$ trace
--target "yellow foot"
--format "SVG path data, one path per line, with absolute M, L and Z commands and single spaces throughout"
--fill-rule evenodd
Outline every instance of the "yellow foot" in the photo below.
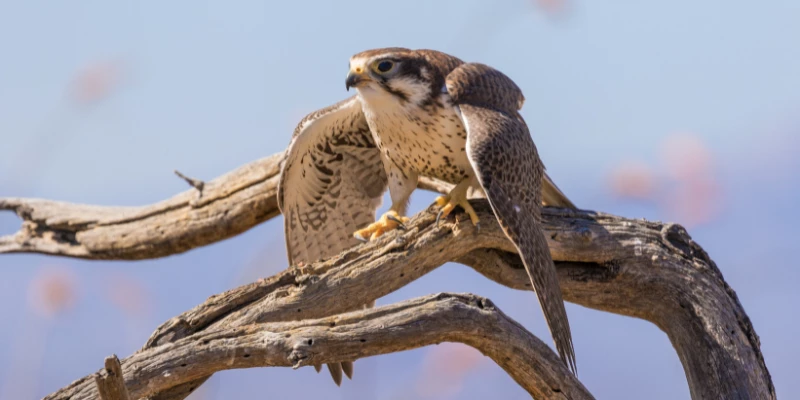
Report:
M 354 232 L 353 236 L 357 239 L 363 241 L 373 240 L 381 236 L 387 232 L 399 228 L 405 230 L 404 222 L 405 223 L 409 221 L 409 217 L 400 216 L 394 211 L 388 211 L 387 213 L 383 214 L 379 220 L 363 229 Z
M 460 206 L 469 216 L 474 226 L 479 226 L 479 219 L 475 211 L 465 197 L 460 200 L 455 200 L 454 197 L 462 197 L 458 196 L 446 195 L 448 196 L 440 196 L 435 199 L 435 203 L 440 207 L 441 207 L 436 219 L 437 225 L 438 225 L 441 219 L 446 217 L 454 210 L 456 206 Z

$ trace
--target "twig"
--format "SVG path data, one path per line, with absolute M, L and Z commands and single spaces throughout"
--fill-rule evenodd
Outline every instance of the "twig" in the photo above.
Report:
M 195 188 L 198 192 L 196 201 L 198 201 L 202 198 L 203 190 L 205 186 L 205 182 L 201 180 L 192 178 L 187 176 L 183 174 L 177 170 L 174 170 L 174 173 L 179 177 L 186 181 L 189 185 Z

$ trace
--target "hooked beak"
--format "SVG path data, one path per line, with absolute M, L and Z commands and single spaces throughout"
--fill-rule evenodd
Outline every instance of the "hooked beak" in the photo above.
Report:
M 349 92 L 350 87 L 356 87 L 362 82 L 369 80 L 370 79 L 361 72 L 353 71 L 351 70 L 348 74 L 346 80 L 346 88 Z

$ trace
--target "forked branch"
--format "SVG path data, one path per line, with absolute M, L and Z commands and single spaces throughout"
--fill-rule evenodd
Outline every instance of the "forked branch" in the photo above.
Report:
M 544 226 L 566 300 L 592 308 L 649 320 L 667 334 L 681 359 L 693 399 L 744 398 L 775 398 L 774 388 L 760 350 L 760 342 L 734 291 L 727 284 L 715 264 L 679 225 L 628 219 L 606 214 L 544 208 Z M 332 259 L 299 268 L 291 268 L 275 276 L 210 298 L 203 304 L 159 326 L 144 351 L 212 330 L 231 329 L 254 324 L 324 317 L 357 309 L 363 304 L 393 292 L 450 260 L 466 264 L 493 280 L 516 289 L 531 289 L 515 250 L 498 227 L 485 201 L 473 201 L 483 223 L 479 233 L 469 223 L 449 221 L 436 228 L 432 212 L 422 212 L 408 224 L 409 231 L 392 233 L 377 241 L 353 248 Z M 174 254 L 235 235 L 278 214 L 275 198 L 277 175 L 282 158 L 280 154 L 250 164 L 205 184 L 202 198 L 198 200 L 195 188 L 156 205 L 138 208 L 113 208 L 73 205 L 42 200 L 0 199 L 0 207 L 16 211 L 24 220 L 24 229 L 12 237 L 0 238 L 0 252 L 35 252 L 93 259 L 143 259 Z M 203 381 L 204 377 L 163 391 L 156 399 L 181 399 Z M 91 379 L 85 378 L 49 397 L 67 399 L 94 387 Z M 438 182 L 425 182 L 428 188 L 444 190 Z

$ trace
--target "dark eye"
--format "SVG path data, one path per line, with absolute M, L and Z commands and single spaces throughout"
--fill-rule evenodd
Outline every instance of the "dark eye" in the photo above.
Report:
M 378 71 L 383 73 L 387 72 L 393 68 L 394 64 L 392 61 L 382 61 L 377 65 L 377 69 Z

